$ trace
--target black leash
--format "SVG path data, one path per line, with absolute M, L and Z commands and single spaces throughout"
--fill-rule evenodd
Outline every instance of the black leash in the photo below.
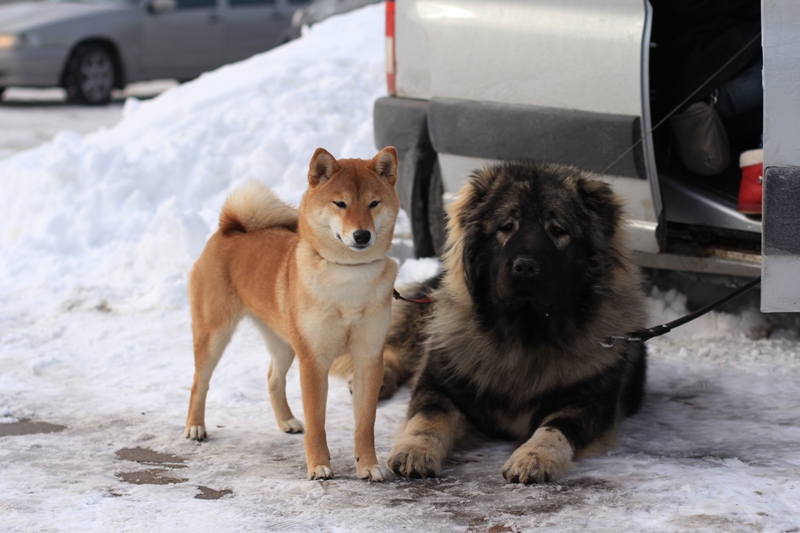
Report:
M 400 300 L 412 303 L 423 304 L 432 303 L 433 299 L 429 297 L 428 298 L 414 299 L 408 299 L 400 295 L 396 289 L 393 289 L 393 296 L 395 300 Z
M 645 329 L 635 331 L 624 335 L 610 336 L 600 340 L 600 344 L 605 348 L 612 348 L 618 339 L 627 342 L 644 342 L 658 336 L 664 335 L 673 329 L 700 317 L 730 301 L 758 285 L 761 280 L 760 276 L 722 298 L 694 312 L 666 324 L 660 325 Z
M 685 324 L 698 318 L 734 299 L 758 285 L 762 278 L 759 276 L 741 287 L 722 298 L 700 309 L 668 323 L 644 329 L 637 330 L 624 335 L 612 335 L 604 338 L 599 341 L 601 346 L 605 348 L 610 348 L 614 346 L 617 341 L 634 342 L 645 342 L 651 339 L 668 333 L 673 329 Z M 426 304 L 434 302 L 432 298 L 409 299 L 401 296 L 397 290 L 393 288 L 393 295 L 394 299 L 419 304 Z

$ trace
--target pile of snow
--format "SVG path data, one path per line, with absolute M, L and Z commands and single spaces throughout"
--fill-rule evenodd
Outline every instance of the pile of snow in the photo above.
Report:
M 650 343 L 648 392 L 642 412 L 621 425 L 619 446 L 603 456 L 581 460 L 562 482 L 529 487 L 504 484 L 499 471 L 513 449 L 512 443 L 492 443 L 458 455 L 438 479 L 369 484 L 355 479 L 352 451 L 353 404 L 345 382 L 332 379 L 328 411 L 328 437 L 336 479 L 323 482 L 306 481 L 302 436 L 281 434 L 272 419 L 266 386 L 268 358 L 256 328 L 245 324 L 236 334 L 212 380 L 207 413 L 210 441 L 198 445 L 182 438 L 193 368 L 186 288 L 187 273 L 212 231 L 225 196 L 244 180 L 259 179 L 295 205 L 305 189 L 307 164 L 315 148 L 322 146 L 338 157 L 373 157 L 372 104 L 384 91 L 383 7 L 373 6 L 314 26 L 302 39 L 169 90 L 151 102 L 128 101 L 119 125 L 87 136 L 64 131 L 39 148 L 0 161 L 0 292 L 0 431 L 31 421 L 67 426 L 61 433 L 0 437 L 0 528 L 6 530 L 123 531 L 196 529 L 238 531 L 514 531 L 535 529 L 617 531 L 621 526 L 642 531 L 796 531 L 800 523 L 800 433 L 796 414 L 800 406 L 800 352 L 796 339 L 750 335 L 765 323 L 753 308 L 735 316 L 717 312 Z M 385 459 L 410 394 L 407 388 L 379 406 L 375 437 L 379 456 Z M 674 290 L 652 296 L 653 325 L 684 315 L 687 300 Z M 439 271 L 437 260 L 406 261 L 401 268 L 399 284 L 423 279 Z M 180 457 L 167 464 L 131 461 L 129 451 L 138 447 Z M 289 371 L 289 403 L 301 414 L 297 367 Z M 171 485 L 136 484 L 131 478 L 146 475 L 174 480 Z M 195 499 L 213 489 L 222 500 Z M 404 217 L 398 232 L 409 231 Z
M 84 297 L 142 309 L 183 306 L 186 302 L 186 273 L 216 226 L 219 209 L 227 193 L 246 180 L 256 179 L 275 189 L 286 200 L 297 205 L 305 187 L 307 167 L 314 150 L 322 145 L 336 157 L 371 158 L 376 152 L 372 135 L 372 106 L 375 99 L 385 94 L 383 24 L 379 6 L 333 22 L 314 26 L 306 37 L 240 63 L 204 75 L 194 82 L 179 86 L 146 103 L 130 98 L 124 107 L 124 118 L 117 126 L 85 136 L 64 131 L 42 147 L 0 162 L 0 247 L 6 262 L 0 288 L 7 294 L 29 294 L 32 289 L 49 295 L 48 302 L 80 292 Z

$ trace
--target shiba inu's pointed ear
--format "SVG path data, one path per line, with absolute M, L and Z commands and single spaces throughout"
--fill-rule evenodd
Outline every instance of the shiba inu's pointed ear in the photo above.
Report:
M 340 168 L 336 160 L 329 152 L 322 148 L 318 148 L 314 153 L 311 160 L 309 168 L 308 177 L 309 185 L 315 187 L 324 183 Z
M 370 165 L 376 173 L 384 179 L 386 179 L 390 185 L 394 185 L 397 180 L 398 160 L 397 151 L 393 146 L 389 146 L 380 151 L 373 159 Z

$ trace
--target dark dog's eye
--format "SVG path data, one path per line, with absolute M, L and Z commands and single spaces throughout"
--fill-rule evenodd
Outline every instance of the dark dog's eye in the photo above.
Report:
M 549 231 L 551 235 L 555 238 L 558 238 L 568 234 L 566 230 L 565 230 L 560 226 L 556 224 L 554 224 L 550 227 Z
M 334 201 L 333 203 L 338 207 L 343 209 L 346 208 L 346 203 L 342 201 Z
M 499 228 L 499 231 L 503 233 L 510 233 L 514 228 L 514 222 L 510 222 L 505 224 Z
M 380 202 L 376 200 L 372 202 L 371 203 L 369 207 L 371 208 L 375 208 Z

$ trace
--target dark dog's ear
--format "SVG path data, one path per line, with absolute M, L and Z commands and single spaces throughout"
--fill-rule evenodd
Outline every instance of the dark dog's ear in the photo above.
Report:
M 389 146 L 380 151 L 372 160 L 370 163 L 370 167 L 382 178 L 386 180 L 390 185 L 394 185 L 397 181 L 398 165 L 398 157 L 396 149 L 391 146 Z
M 324 183 L 331 178 L 334 173 L 341 169 L 334 157 L 323 148 L 318 148 L 312 157 L 309 168 L 308 176 L 309 186 L 315 187 Z
M 460 240 L 461 250 L 461 260 L 466 286 L 474 298 L 478 289 L 479 279 L 485 274 L 485 270 L 488 266 L 487 259 L 487 251 L 483 245 L 486 241 L 483 234 L 484 228 L 484 222 L 489 216 L 487 212 L 488 206 L 487 201 L 493 193 L 499 181 L 503 179 L 503 167 L 494 167 L 475 170 L 470 177 L 468 182 L 457 195 L 457 199 L 448 207 L 451 219 L 448 237 L 448 242 L 452 238 Z
M 463 264 L 464 280 L 470 294 L 475 298 L 478 283 L 478 279 L 486 266 L 484 250 L 481 249 L 481 245 L 484 241 L 480 228 L 478 224 L 474 224 L 465 231 L 463 235 L 464 240 L 461 260 Z
M 461 199 L 457 201 L 458 205 L 457 209 L 459 221 L 461 227 L 467 227 L 477 223 L 480 227 L 480 219 L 483 215 L 481 208 L 487 198 L 490 194 L 495 183 L 500 178 L 501 170 L 497 167 L 474 170 L 469 179 L 468 184 L 462 188 L 457 196 Z
M 610 186 L 599 179 L 580 179 L 578 186 L 578 190 L 584 205 L 590 213 L 596 217 L 606 238 L 612 237 L 615 233 L 619 225 L 622 214 L 622 209 L 621 202 L 613 192 Z

